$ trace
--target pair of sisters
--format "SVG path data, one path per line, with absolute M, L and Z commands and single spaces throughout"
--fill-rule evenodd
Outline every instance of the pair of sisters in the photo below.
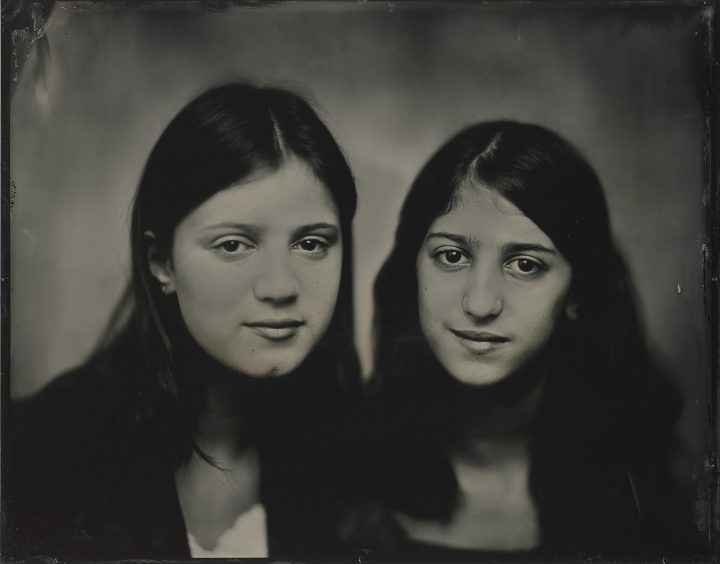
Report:
M 628 272 L 613 242 L 603 190 L 591 167 L 568 142 L 545 128 L 506 121 L 478 123 L 458 133 L 432 156 L 414 181 L 403 207 L 393 249 L 376 282 L 376 375 L 363 387 L 354 348 L 352 294 L 352 221 L 356 205 L 355 184 L 346 160 L 327 128 L 303 99 L 287 90 L 234 83 L 209 90 L 182 109 L 162 134 L 149 157 L 134 201 L 131 229 L 132 281 L 97 349 L 84 366 L 58 378 L 36 396 L 17 405 L 9 420 L 11 456 L 6 457 L 8 550 L 16 556 L 45 555 L 84 560 L 139 558 L 266 557 L 285 559 L 423 559 L 567 556 L 646 556 L 667 548 L 690 514 L 676 508 L 670 458 L 672 426 L 678 407 L 673 391 L 655 369 L 643 341 Z

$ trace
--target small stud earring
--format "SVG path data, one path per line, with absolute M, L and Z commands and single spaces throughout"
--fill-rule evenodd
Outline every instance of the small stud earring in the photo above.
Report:
M 169 289 L 167 284 L 162 284 L 160 288 L 162 293 L 166 295 L 170 294 L 169 293 Z
M 567 317 L 572 321 L 577 321 L 579 317 L 578 307 L 576 303 L 572 303 L 567 306 L 566 313 Z

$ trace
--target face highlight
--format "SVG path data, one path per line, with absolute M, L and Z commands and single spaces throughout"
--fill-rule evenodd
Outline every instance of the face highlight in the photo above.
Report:
M 162 265 L 152 264 L 154 276 L 176 294 L 182 317 L 190 333 L 204 350 L 223 365 L 248 376 L 269 377 L 288 374 L 300 365 L 326 332 L 334 311 L 340 282 L 342 258 L 342 241 L 338 211 L 329 191 L 305 164 L 291 157 L 277 170 L 218 192 L 185 217 L 175 229 L 171 260 Z
M 560 318 L 569 306 L 572 268 L 547 235 L 511 202 L 485 186 L 466 186 L 459 188 L 457 205 L 448 213 L 437 218 L 430 227 L 417 257 L 420 326 L 428 345 L 439 362 L 455 379 L 466 384 L 483 385 L 501 381 L 526 366 L 548 343 Z

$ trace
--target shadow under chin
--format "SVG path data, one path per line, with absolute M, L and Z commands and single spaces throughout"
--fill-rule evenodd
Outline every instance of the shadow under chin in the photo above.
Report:
M 426 393 L 433 389 L 437 403 L 444 403 L 443 409 L 449 419 L 453 421 L 454 434 L 465 435 L 469 433 L 495 437 L 521 434 L 529 432 L 539 408 L 547 378 L 558 368 L 563 357 L 559 353 L 560 344 L 565 342 L 566 330 L 565 324 L 561 321 L 547 345 L 520 369 L 496 381 L 485 383 L 470 383 L 458 380 L 442 367 L 429 349 L 425 350 L 426 359 L 424 363 L 426 374 L 436 374 Z

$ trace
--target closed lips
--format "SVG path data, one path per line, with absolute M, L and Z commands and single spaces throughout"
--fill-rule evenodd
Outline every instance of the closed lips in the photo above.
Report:
M 300 327 L 306 323 L 303 321 L 292 319 L 284 319 L 280 320 L 264 320 L 253 322 L 244 323 L 249 327 L 263 328 L 278 329 L 291 328 Z
M 290 342 L 299 333 L 298 329 L 306 323 L 303 321 L 292 319 L 269 319 L 244 324 L 251 329 L 254 334 L 267 341 L 276 342 Z
M 510 339 L 506 337 L 491 333 L 465 330 L 459 330 L 451 328 L 450 331 L 460 338 L 478 342 L 482 342 L 501 343 L 509 341 Z

